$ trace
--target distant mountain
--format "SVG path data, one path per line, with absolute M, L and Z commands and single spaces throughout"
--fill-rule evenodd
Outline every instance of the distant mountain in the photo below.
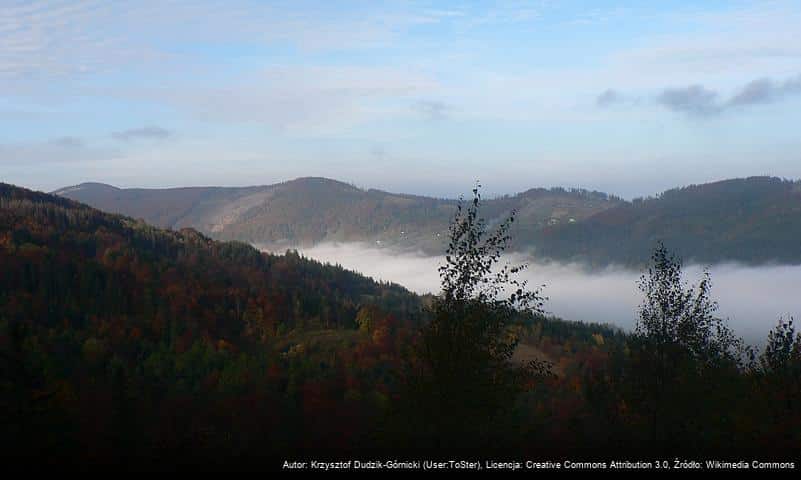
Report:
M 91 205 L 102 210 L 128 215 L 158 226 L 176 229 L 191 227 L 219 239 L 234 239 L 275 248 L 306 246 L 328 241 L 364 241 L 380 245 L 421 250 L 428 253 L 441 253 L 444 248 L 448 224 L 457 204 L 456 200 L 390 193 L 373 189 L 363 190 L 348 184 L 323 178 L 301 178 L 296 180 L 269 186 L 238 188 L 121 189 L 101 184 L 86 184 L 65 188 L 53 193 Z M 528 248 L 524 241 L 547 226 L 580 221 L 622 203 L 621 199 L 601 193 L 582 190 L 548 189 L 538 188 L 512 196 L 487 200 L 484 204 L 484 212 L 490 221 L 497 221 L 514 210 L 518 211 L 516 248 L 520 250 Z
M 661 240 L 685 259 L 698 262 L 801 263 L 801 183 L 768 177 L 751 177 L 673 189 L 651 198 L 626 201 L 612 195 L 578 189 L 533 189 L 511 196 L 485 200 L 482 211 L 490 223 L 497 222 L 513 210 L 519 212 L 513 233 L 513 250 L 533 252 L 538 258 L 580 262 L 597 267 L 613 263 L 642 266 L 657 241 Z M 235 239 L 270 248 L 308 246 L 327 241 L 358 241 L 437 254 L 444 250 L 447 225 L 458 201 L 360 189 L 345 183 L 322 178 L 303 178 L 275 185 L 240 188 L 121 189 L 101 184 L 84 184 L 59 190 L 55 193 L 102 209 L 143 219 L 150 224 L 176 229 L 190 226 L 217 239 Z
M 752 264 L 772 263 L 801 264 L 801 182 L 768 177 L 751 177 L 690 186 L 669 190 L 655 197 L 622 203 L 574 224 L 550 226 L 533 239 L 541 255 L 552 258 L 577 260 L 594 265 L 603 265 L 612 262 L 640 265 L 658 241 L 662 241 L 686 260 L 707 263 L 734 261 Z

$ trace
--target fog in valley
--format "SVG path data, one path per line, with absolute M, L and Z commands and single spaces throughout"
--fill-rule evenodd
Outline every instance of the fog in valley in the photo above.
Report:
M 611 268 L 590 272 L 576 264 L 537 264 L 523 254 L 508 254 L 503 260 L 514 264 L 528 263 L 529 267 L 523 274 L 530 286 L 545 285 L 543 292 L 548 298 L 545 309 L 548 313 L 565 319 L 612 324 L 629 330 L 634 324 L 636 311 L 642 297 L 636 285 L 641 272 L 620 268 Z M 732 264 L 723 264 L 710 267 L 712 282 L 711 297 L 721 305 L 718 314 L 729 321 L 729 325 L 751 344 L 761 344 L 780 316 L 801 316 L 801 300 L 798 288 L 801 283 L 801 266 L 776 266 L 754 267 Z M 357 271 L 378 280 L 395 282 L 417 293 L 437 293 L 439 285 L 437 269 L 442 260 L 438 257 L 401 253 L 360 243 L 326 244 L 298 250 L 302 255 Z M 701 278 L 702 266 L 688 264 L 684 269 L 686 281 L 696 285 Z

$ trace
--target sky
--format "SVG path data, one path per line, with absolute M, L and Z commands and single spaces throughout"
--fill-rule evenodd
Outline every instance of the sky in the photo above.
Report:
M 540 186 L 582 187 L 634 198 L 677 186 L 758 174 L 801 179 L 801 1 L 507 2 L 182 1 L 176 0 L 19 2 L 0 0 L 0 181 L 46 191 L 89 180 L 125 187 L 269 184 L 303 176 L 326 176 L 364 187 L 427 195 L 456 196 L 480 180 L 488 194 L 513 193 Z

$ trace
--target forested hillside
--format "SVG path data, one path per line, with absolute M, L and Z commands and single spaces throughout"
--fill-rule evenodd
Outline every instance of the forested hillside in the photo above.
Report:
M 387 360 L 385 356 L 404 335 L 394 330 L 412 329 L 420 319 L 420 299 L 399 286 L 378 283 L 342 268 L 323 265 L 291 253 L 283 256 L 267 255 L 245 244 L 215 242 L 193 230 L 164 231 L 122 216 L 103 213 L 66 199 L 0 184 L 0 332 L 4 453 L 71 461 L 116 461 L 119 456 L 136 457 L 163 454 L 172 459 L 204 455 L 203 448 L 217 448 L 219 459 L 228 458 L 256 436 L 261 446 L 273 439 L 299 448 L 306 442 L 338 441 L 338 428 L 324 426 L 344 415 L 357 431 L 362 417 L 380 406 Z M 347 403 L 327 403 L 332 392 L 350 391 Z M 235 430 L 239 436 L 232 440 L 223 433 Z
M 56 466 L 120 465 L 126 468 L 162 469 L 176 466 L 276 468 L 270 461 L 292 455 L 411 451 L 415 443 L 406 436 L 408 421 L 397 412 L 403 401 L 405 364 L 425 317 L 422 299 L 397 286 L 377 283 L 354 273 L 308 260 L 291 253 L 279 256 L 262 253 L 243 243 L 214 241 L 191 229 L 162 230 L 124 216 L 104 213 L 64 198 L 0 184 L 0 388 L 2 457 L 26 464 L 28 469 Z M 581 374 L 581 362 L 606 355 L 598 346 L 618 344 L 622 333 L 604 326 L 577 324 L 539 317 L 516 332 L 524 342 L 515 354 L 515 362 L 548 359 L 566 380 Z M 557 393 L 563 384 L 554 379 L 552 387 Z M 548 432 L 563 431 L 555 425 Z
M 488 220 L 496 222 L 510 210 L 518 211 L 511 250 L 532 251 L 539 259 L 578 262 L 591 266 L 614 264 L 640 267 L 647 262 L 650 248 L 661 239 L 689 261 L 708 263 L 731 261 L 755 264 L 776 263 L 801 264 L 801 183 L 769 177 L 752 177 L 673 189 L 653 197 L 628 201 L 604 193 L 573 189 L 532 189 L 517 195 L 485 200 L 484 210 Z M 320 178 L 306 178 L 266 187 L 230 188 L 192 188 L 159 190 L 121 189 L 99 184 L 85 184 L 60 190 L 57 194 L 81 201 L 105 211 L 123 213 L 159 226 L 174 228 L 192 227 L 217 239 L 242 241 L 278 250 L 294 246 L 308 246 L 323 242 L 367 242 L 374 246 L 416 250 L 438 255 L 446 247 L 444 234 L 457 201 L 360 189 L 344 183 Z
M 288 246 L 308 246 L 327 241 L 363 241 L 378 246 L 418 250 L 439 255 L 446 246 L 445 234 L 457 201 L 361 189 L 348 184 L 323 178 L 303 178 L 271 186 L 239 188 L 122 189 L 100 184 L 85 184 L 58 190 L 57 194 L 83 202 L 102 210 L 141 218 L 154 225 L 172 228 L 193 227 L 215 238 L 229 240 L 233 239 L 279 249 Z M 527 242 L 532 234 L 549 225 L 579 221 L 618 204 L 621 200 L 599 192 L 537 188 L 516 195 L 487 200 L 484 213 L 495 222 L 512 209 L 518 210 L 518 231 L 515 248 L 521 250 L 528 248 Z
M 753 177 L 685 187 L 669 190 L 656 197 L 626 202 L 592 216 L 580 222 L 552 226 L 539 233 L 533 241 L 542 256 L 558 259 L 573 259 L 595 265 L 614 263 L 641 265 L 655 241 L 663 241 L 686 260 L 707 263 L 737 261 L 752 264 L 771 263 L 801 264 L 801 182 L 767 177 Z
M 417 298 L 399 286 L 377 283 L 355 273 L 302 258 L 294 254 L 280 256 L 265 254 L 244 243 L 214 241 L 189 228 L 178 231 L 161 230 L 129 218 L 104 213 L 67 200 L 3 185 L 0 194 L 2 221 L 0 244 L 5 246 L 2 272 L 6 296 L 22 287 L 27 293 L 13 302 L 21 308 L 43 308 L 37 315 L 45 322 L 67 322 L 81 325 L 96 316 L 114 317 L 121 313 L 134 318 L 162 318 L 183 316 L 200 332 L 224 339 L 226 331 L 236 335 L 250 313 L 257 312 L 263 317 L 260 327 L 275 332 L 296 327 L 344 328 L 353 326 L 356 312 L 361 305 L 373 303 L 397 314 L 405 314 L 417 308 Z M 93 311 L 76 306 L 91 298 Z
M 491 269 L 508 243 L 510 220 L 497 225 L 481 220 L 478 196 L 451 224 L 442 295 L 424 300 L 395 285 L 378 284 L 354 273 L 289 254 L 280 257 L 262 253 L 243 243 L 214 241 L 193 230 L 165 231 L 122 216 L 104 213 L 66 199 L 0 183 L 0 456 L 26 469 L 119 465 L 126 469 L 219 468 L 277 469 L 286 458 L 433 458 L 441 455 L 551 457 L 672 459 L 674 455 L 731 455 L 785 460 L 798 453 L 801 428 L 801 336 L 788 318 L 769 332 L 764 352 L 749 350 L 716 315 L 708 276 L 693 286 L 685 283 L 680 263 L 660 244 L 639 286 L 644 295 L 634 332 L 543 317 L 541 308 L 546 299 L 513 280 L 520 268 L 510 266 L 498 276 Z

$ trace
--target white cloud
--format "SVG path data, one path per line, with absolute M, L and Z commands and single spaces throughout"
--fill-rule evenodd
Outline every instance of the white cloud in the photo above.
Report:
M 571 264 L 535 264 L 525 256 L 514 254 L 507 257 L 514 264 L 529 262 L 531 266 L 522 273 L 532 287 L 545 284 L 543 294 L 549 297 L 545 307 L 547 311 L 566 319 L 613 324 L 628 329 L 634 325 L 636 311 L 642 297 L 635 284 L 641 272 L 613 267 L 590 273 L 580 266 Z M 723 264 L 711 267 L 712 288 L 711 296 L 720 303 L 719 316 L 727 319 L 736 332 L 750 342 L 756 344 L 761 343 L 780 316 L 799 315 L 801 310 L 796 287 L 801 281 L 801 266 L 748 267 L 730 264 Z M 437 293 L 440 284 L 437 269 L 441 258 L 399 253 L 360 244 L 325 244 L 302 250 L 302 254 L 321 261 L 339 264 L 377 279 L 396 282 L 418 293 Z M 698 283 L 702 269 L 698 265 L 685 266 L 685 279 L 691 283 Z
M 241 42 L 268 45 L 285 42 L 305 50 L 373 49 L 387 46 L 396 39 L 398 34 L 416 25 L 437 22 L 453 13 L 436 11 L 415 13 L 409 9 L 333 8 L 323 11 L 302 2 L 272 3 L 254 3 L 241 0 L 196 2 L 187 0 L 124 0 L 113 2 L 97 0 L 53 0 L 33 4 L 22 1 L 14 1 L 0 9 L 0 77 L 21 79 L 62 77 L 123 69 L 140 69 L 145 66 L 168 68 L 172 60 L 179 58 L 185 63 L 195 61 L 193 54 L 174 49 L 175 44 L 208 44 L 223 45 Z
M 58 1 L 38 3 L 15 2 L 0 9 L 0 76 L 25 79 L 80 75 L 107 69 L 130 62 L 140 61 L 147 56 L 153 56 L 156 52 L 144 45 L 134 45 L 122 35 L 125 19 L 112 2 L 86 0 L 76 2 Z M 140 8 L 140 13 L 144 13 L 144 8 Z
M 711 81 L 741 83 L 754 77 L 756 72 L 766 76 L 785 76 L 796 72 L 801 53 L 801 11 L 796 2 L 760 2 L 755 4 L 713 12 L 705 11 L 677 12 L 661 18 L 642 19 L 657 22 L 665 20 L 675 23 L 673 32 L 652 36 L 641 40 L 636 47 L 615 53 L 611 58 L 613 67 L 629 74 L 632 79 L 653 87 L 655 82 L 675 84 Z
M 384 115 L 406 111 L 391 104 L 393 100 L 412 98 L 436 89 L 437 83 L 422 74 L 395 68 L 337 66 L 323 67 L 301 66 L 278 66 L 265 69 L 259 73 L 238 80 L 233 84 L 211 87 L 188 86 L 182 89 L 146 89 L 126 90 L 117 94 L 124 96 L 129 95 L 162 104 L 167 104 L 205 120 L 224 122 L 262 123 L 289 133 L 299 131 L 305 134 L 341 131 Z

